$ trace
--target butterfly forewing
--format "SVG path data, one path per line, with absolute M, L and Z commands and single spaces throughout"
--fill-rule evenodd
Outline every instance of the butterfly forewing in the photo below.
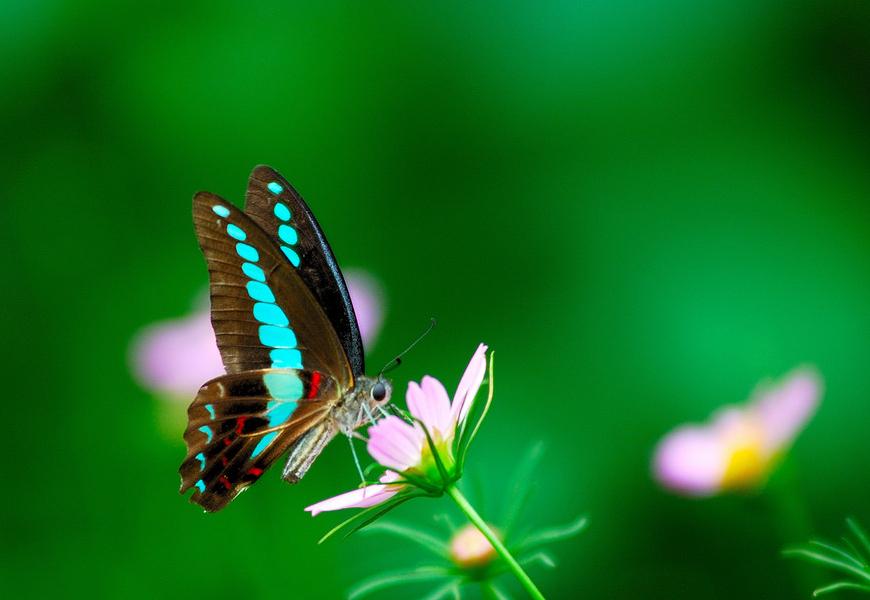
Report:
M 269 369 L 222 376 L 205 384 L 188 410 L 189 423 L 184 435 L 189 453 L 179 469 L 182 479 L 181 492 L 194 488 L 191 500 L 209 511 L 220 510 L 246 487 L 256 481 L 279 457 L 308 431 L 328 417 L 329 409 L 340 396 L 338 384 L 334 379 L 318 371 L 283 369 Z
M 276 171 L 270 167 L 261 165 L 255 168 L 250 175 L 246 197 L 245 212 L 268 234 L 276 240 L 282 252 L 297 269 L 300 276 L 317 300 L 337 333 L 355 376 L 364 374 L 364 355 L 356 318 L 346 284 L 332 252 L 316 219 L 297 191 Z
M 330 321 L 297 271 L 277 245 L 253 220 L 223 199 L 211 193 L 201 192 L 194 197 L 194 220 L 197 236 L 208 264 L 210 278 L 212 322 L 224 365 L 229 374 L 267 368 L 291 368 L 313 370 L 329 374 L 344 390 L 353 386 L 353 374 L 341 342 Z

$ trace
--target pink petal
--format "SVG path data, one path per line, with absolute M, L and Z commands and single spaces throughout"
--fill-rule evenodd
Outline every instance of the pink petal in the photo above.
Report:
M 706 496 L 717 492 L 728 464 L 728 451 L 712 427 L 684 426 L 669 433 L 659 444 L 656 450 L 653 465 L 654 476 L 663 486 L 680 493 L 693 496 Z
M 777 386 L 763 391 L 754 399 L 754 407 L 764 430 L 766 448 L 772 453 L 788 445 L 805 425 L 815 412 L 819 403 L 823 385 L 820 377 L 814 369 L 806 367 L 795 370 L 783 378 Z
M 225 373 L 217 347 L 208 307 L 185 318 L 157 323 L 140 332 L 132 345 L 132 368 L 142 386 L 155 392 L 177 397 L 189 401 L 197 392 L 203 383 Z
M 425 438 L 423 432 L 407 423 L 394 415 L 389 415 L 368 429 L 369 441 L 367 446 L 369 454 L 382 465 L 398 471 L 402 471 L 419 463 Z
M 422 421 L 430 431 L 436 430 L 440 433 L 442 438 L 446 438 L 452 431 L 454 422 L 451 413 L 451 404 L 445 388 L 438 380 L 430 376 L 424 376 L 421 387 L 413 382 L 409 383 L 406 399 L 409 411 L 412 415 Z
M 355 270 L 349 270 L 344 273 L 345 279 L 354 309 L 365 349 L 370 350 L 374 345 L 380 331 L 383 319 L 383 293 L 380 285 L 375 278 L 363 271 Z
M 459 422 L 464 421 L 472 404 L 472 400 L 479 390 L 486 372 L 486 352 L 488 348 L 485 344 L 481 343 L 474 353 L 460 381 L 455 394 L 452 407 L 452 411 L 455 419 Z
M 398 479 L 398 474 L 389 471 L 380 478 L 383 483 L 371 485 L 344 493 L 308 506 L 304 510 L 309 512 L 314 516 L 324 512 L 340 510 L 350 508 L 366 508 L 384 502 L 396 494 L 402 489 L 403 485 L 388 485 L 384 484 Z

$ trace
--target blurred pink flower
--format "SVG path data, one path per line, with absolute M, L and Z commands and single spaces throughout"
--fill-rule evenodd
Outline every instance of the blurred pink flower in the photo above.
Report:
M 669 433 L 657 446 L 653 463 L 654 475 L 661 485 L 675 492 L 691 496 L 708 496 L 724 491 L 753 488 L 763 483 L 782 455 L 815 412 L 822 392 L 822 382 L 816 371 L 808 367 L 797 369 L 784 377 L 776 384 L 765 384 L 760 386 L 746 405 L 725 407 L 716 413 L 706 425 L 683 425 Z
M 369 485 L 317 503 L 306 508 L 314 516 L 322 512 L 353 508 L 369 507 L 387 500 L 402 490 L 407 483 L 391 483 L 401 479 L 400 473 L 409 473 L 416 477 L 435 480 L 440 484 L 440 476 L 434 473 L 435 460 L 427 441 L 425 432 L 419 423 L 411 424 L 396 416 L 390 414 L 369 428 L 368 452 L 375 460 L 388 469 L 378 484 Z M 436 379 L 425 375 L 420 385 L 410 381 L 406 396 L 409 413 L 424 425 L 432 437 L 436 451 L 445 467 L 449 470 L 454 466 L 453 443 L 457 428 L 466 419 L 473 399 L 481 386 L 486 369 L 486 345 L 480 344 L 471 359 L 460 381 L 451 403 L 444 386 Z
M 461 568 L 479 568 L 491 562 L 496 556 L 496 551 L 487 538 L 474 525 L 466 524 L 453 535 L 449 543 L 449 554 L 452 561 Z
M 185 317 L 159 322 L 146 327 L 136 335 L 131 348 L 132 369 L 142 386 L 156 393 L 188 402 L 197 392 L 203 383 L 225 373 L 210 319 L 208 301 L 200 303 L 193 313 Z M 345 276 L 360 329 L 364 347 L 370 349 L 380 330 L 383 318 L 383 296 L 380 286 L 373 277 L 364 272 L 350 270 Z

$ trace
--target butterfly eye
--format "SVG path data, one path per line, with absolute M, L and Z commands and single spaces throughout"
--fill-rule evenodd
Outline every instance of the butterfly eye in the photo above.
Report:
M 387 392 L 386 387 L 383 383 L 379 382 L 372 387 L 371 391 L 371 395 L 374 400 L 378 402 L 383 401 L 386 397 Z

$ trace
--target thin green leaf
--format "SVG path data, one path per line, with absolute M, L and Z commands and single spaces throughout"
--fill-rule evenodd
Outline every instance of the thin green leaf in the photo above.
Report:
M 449 554 L 445 543 L 433 535 L 425 531 L 393 522 L 385 521 L 371 524 L 366 531 L 368 533 L 376 533 L 380 532 L 403 537 L 423 547 L 438 556 L 444 558 L 448 558 Z
M 317 543 L 321 544 L 334 535 L 345 528 L 350 526 L 357 521 L 364 519 L 368 515 L 380 511 L 386 508 L 390 509 L 410 498 L 419 495 L 417 494 L 409 493 L 397 495 L 383 503 L 370 507 L 356 513 L 352 516 L 338 524 L 326 533 Z
M 444 585 L 423 598 L 423 600 L 439 600 L 448 596 L 451 595 L 455 598 L 459 599 L 459 580 L 454 579 L 454 580 L 449 581 Z
M 845 536 L 841 537 L 841 539 L 846 546 L 851 550 L 853 557 L 861 561 L 863 567 L 867 568 L 868 566 L 866 561 L 860 550 L 856 547 L 852 540 Z
M 808 560 L 814 562 L 826 565 L 837 570 L 856 575 L 861 578 L 870 581 L 870 574 L 861 569 L 855 567 L 851 564 L 806 548 L 795 548 L 782 551 L 784 556 L 797 556 Z
M 449 570 L 438 566 L 428 566 L 404 570 L 398 570 L 385 573 L 359 583 L 349 591 L 349 600 L 357 600 L 378 591 L 403 584 L 435 580 L 450 576 Z
M 550 543 L 562 540 L 578 534 L 584 530 L 588 524 L 588 517 L 582 516 L 572 522 L 563 526 L 544 529 L 530 535 L 518 545 L 518 550 L 525 551 Z
M 865 565 L 853 556 L 837 547 L 819 540 L 810 540 L 809 544 L 828 551 L 832 555 L 837 556 L 851 563 L 859 569 L 863 569 Z
M 484 597 L 489 595 L 496 600 L 510 600 L 510 597 L 504 592 L 495 584 L 491 582 L 483 582 L 481 585 Z
M 482 424 L 486 417 L 492 402 L 494 391 L 494 352 L 490 352 L 489 369 L 489 386 L 487 399 L 483 409 L 474 427 L 466 440 L 460 445 L 457 458 L 457 463 L 460 474 L 464 468 L 464 464 L 470 445 L 474 440 Z
M 851 582 L 838 582 L 816 589 L 813 593 L 814 597 L 833 592 L 846 589 L 866 592 L 870 592 L 870 587 Z
M 509 497 L 502 520 L 503 534 L 505 539 L 509 538 L 519 517 L 531 496 L 532 487 L 531 483 L 533 474 L 537 468 L 543 454 L 544 446 L 542 442 L 538 442 L 532 445 L 520 462 L 511 482 Z
M 538 553 L 519 558 L 518 560 L 523 566 L 536 563 L 540 563 L 549 568 L 555 568 L 555 562 L 550 555 L 544 552 L 536 552 Z
M 353 524 L 350 528 L 344 535 L 345 538 L 375 522 L 375 521 L 402 504 L 413 498 L 422 496 L 422 494 L 409 494 L 404 496 L 396 502 L 383 508 L 375 513 L 368 516 L 364 519 L 357 523 Z
M 847 525 L 854 535 L 861 543 L 865 552 L 863 558 L 865 561 L 870 560 L 870 541 L 863 529 L 854 518 L 850 517 L 846 519 Z

